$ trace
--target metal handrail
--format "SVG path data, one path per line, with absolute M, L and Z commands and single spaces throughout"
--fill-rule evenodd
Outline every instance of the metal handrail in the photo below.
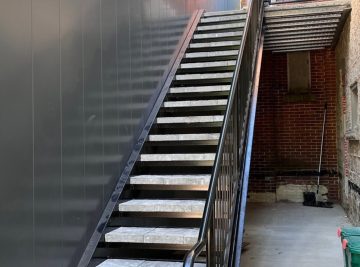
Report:
M 230 92 L 218 145 L 209 187 L 209 191 L 205 206 L 199 234 L 198 241 L 187 254 L 184 261 L 184 267 L 192 267 L 198 257 L 207 245 L 208 266 L 222 266 L 228 265 L 230 252 L 230 240 L 233 235 L 233 229 L 234 219 L 232 218 L 236 207 L 230 203 L 225 203 L 225 208 L 223 203 L 218 203 L 218 207 L 224 214 L 221 224 L 227 227 L 226 237 L 222 234 L 221 238 L 226 241 L 226 247 L 222 246 L 222 253 L 225 255 L 218 255 L 217 251 L 212 251 L 215 241 L 211 240 L 213 230 L 211 226 L 214 220 L 213 216 L 216 203 L 216 197 L 225 193 L 228 201 L 235 202 L 239 193 L 238 189 L 241 183 L 240 178 L 240 167 L 243 160 L 245 150 L 244 145 L 246 135 L 243 128 L 247 125 L 248 109 L 252 86 L 252 80 L 256 58 L 256 52 L 250 53 L 250 62 L 248 62 L 248 56 L 244 54 L 245 48 L 248 48 L 249 44 L 254 46 L 255 51 L 257 51 L 258 39 L 261 33 L 263 5 L 263 0 L 253 0 L 249 2 L 248 13 L 244 28 L 243 37 L 237 59 L 233 80 L 232 80 Z M 231 154 L 231 159 L 223 164 L 224 150 L 228 140 L 229 129 L 233 130 L 235 134 L 231 133 L 235 147 L 235 153 Z M 223 168 L 230 168 L 235 167 L 235 170 L 230 170 L 231 176 L 227 184 L 219 184 L 219 175 Z M 239 83 L 240 73 L 244 67 L 249 69 L 243 70 L 249 74 L 247 88 L 240 88 Z M 229 188 L 234 184 L 234 180 L 237 188 Z M 218 261 L 219 256 L 221 259 L 219 265 L 214 261 Z M 232 162 L 237 166 L 230 166 Z M 240 91 L 247 89 L 246 93 Z

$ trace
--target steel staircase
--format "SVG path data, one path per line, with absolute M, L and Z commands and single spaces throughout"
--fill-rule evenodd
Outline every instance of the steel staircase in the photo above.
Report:
M 240 48 L 247 14 L 245 10 L 222 12 L 207 12 L 203 14 L 174 78 L 172 83 L 131 174 L 130 178 L 108 223 L 89 266 L 111 267 L 120 266 L 124 267 L 137 266 L 183 266 L 184 255 L 197 243 L 211 176 L 226 108 Z M 206 251 L 202 250 L 195 266 L 206 266 Z

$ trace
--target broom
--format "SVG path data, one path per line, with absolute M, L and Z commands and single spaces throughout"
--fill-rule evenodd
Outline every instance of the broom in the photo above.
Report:
M 327 111 L 327 103 L 325 103 L 324 110 L 323 118 L 322 133 L 319 163 L 318 168 L 317 185 L 316 190 L 316 194 L 313 192 L 305 192 L 304 195 L 304 200 L 303 205 L 306 206 L 322 207 L 327 208 L 332 208 L 334 203 L 321 201 L 319 200 L 321 199 L 319 194 L 320 182 L 321 169 L 323 152 L 323 148 L 325 132 L 326 119 Z

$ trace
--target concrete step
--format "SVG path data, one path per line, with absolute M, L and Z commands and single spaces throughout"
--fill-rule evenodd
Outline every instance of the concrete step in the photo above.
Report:
M 244 13 L 245 14 L 240 14 L 225 16 L 217 16 L 205 17 L 201 18 L 200 23 L 217 23 L 233 21 L 245 20 L 246 18 L 246 14 Z
M 205 123 L 218 122 L 222 122 L 224 117 L 225 116 L 219 115 L 216 115 L 212 116 L 198 116 L 178 117 L 159 117 L 156 119 L 156 123 L 160 124 L 183 123 Z
M 166 228 L 132 227 L 120 227 L 105 234 L 105 242 L 118 242 L 155 244 L 179 244 L 192 245 L 196 243 L 198 237 L 199 229 L 195 228 Z
M 209 42 L 195 43 L 191 43 L 189 47 L 194 49 L 195 48 L 214 48 L 219 47 L 236 46 L 240 46 L 241 42 L 242 41 L 239 40 L 235 41 L 227 41 Z
M 190 74 L 176 75 L 175 79 L 178 81 L 191 80 L 204 80 L 223 79 L 228 79 L 233 77 L 233 72 L 228 72 L 226 73 L 214 73 L 196 74 Z
M 205 17 L 209 17 L 224 16 L 233 15 L 242 14 L 246 14 L 247 10 L 245 9 L 239 9 L 241 10 L 237 10 L 221 11 L 205 12 L 203 16 Z
M 230 91 L 230 85 L 218 85 L 214 86 L 203 86 L 183 87 L 174 87 L 170 88 L 169 92 L 172 94 L 192 93 L 200 93 L 217 92 Z
M 130 184 L 143 185 L 208 185 L 210 181 L 211 175 L 209 174 L 196 174 L 192 175 L 143 175 L 131 176 L 130 179 Z
M 150 261 L 144 260 L 124 259 L 108 259 L 103 262 L 100 264 L 96 266 L 99 267 L 181 267 L 183 266 L 183 262 L 163 261 Z M 200 263 L 195 263 L 194 266 L 197 267 L 206 267 L 206 264 Z
M 239 22 L 237 23 L 222 24 L 216 25 L 202 26 L 198 26 L 197 29 L 197 31 L 201 32 L 204 31 L 213 31 L 220 30 L 237 29 L 244 28 L 245 24 L 244 22 Z
M 184 200 L 162 199 L 134 199 L 130 200 L 126 200 L 119 203 L 118 208 L 119 212 L 193 212 L 202 213 L 204 209 L 205 204 L 205 200 Z
M 239 52 L 238 50 L 228 50 L 226 51 L 216 51 L 204 52 L 200 52 L 186 53 L 184 57 L 185 58 L 189 59 L 190 58 L 209 58 L 220 57 L 233 56 L 237 56 Z
M 164 102 L 163 107 L 167 108 L 186 107 L 194 107 L 213 106 L 225 106 L 227 103 L 227 99 L 219 99 L 217 100 L 198 100 L 178 101 L 170 101 Z
M 202 154 L 194 153 L 190 153 L 188 154 L 141 154 L 139 158 L 139 161 L 144 162 L 154 162 L 173 161 L 213 161 L 215 158 L 215 153 L 200 153 Z
M 213 33 L 203 33 L 195 34 L 193 35 L 193 39 L 196 40 L 205 39 L 228 38 L 230 37 L 237 38 L 241 37 L 243 33 L 242 31 L 233 31 L 235 32 L 231 32 Z
M 215 133 L 207 133 L 203 134 L 173 134 L 165 135 L 167 134 L 159 135 L 149 135 L 148 140 L 149 141 L 153 142 L 166 141 L 201 141 L 214 140 L 218 140 L 219 138 L 219 134 Z
M 218 61 L 208 62 L 190 63 L 184 63 L 180 65 L 180 68 L 183 69 L 188 69 L 209 68 L 224 67 L 228 67 L 235 66 L 236 64 L 236 60 L 229 60 L 227 61 Z

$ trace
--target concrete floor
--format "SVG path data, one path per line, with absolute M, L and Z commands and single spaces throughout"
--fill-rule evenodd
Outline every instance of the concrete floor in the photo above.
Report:
M 343 262 L 341 244 L 336 233 L 338 227 L 342 226 L 349 225 L 348 221 L 343 209 L 338 204 L 332 209 L 305 207 L 297 203 L 279 203 L 269 204 L 249 203 L 246 216 L 245 235 L 245 242 L 249 243 L 242 255 L 242 262 L 241 266 L 246 267 L 339 267 L 343 266 Z

